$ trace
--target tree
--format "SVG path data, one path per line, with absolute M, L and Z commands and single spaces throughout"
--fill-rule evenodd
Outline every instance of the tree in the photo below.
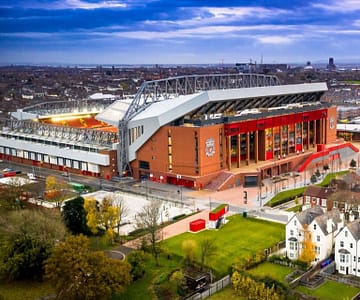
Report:
M 303 224 L 304 232 L 302 244 L 302 250 L 299 257 L 299 260 L 309 264 L 315 259 L 316 255 L 315 250 L 315 246 L 312 240 L 312 235 L 310 230 L 309 229 L 307 224 Z
M 49 257 L 50 253 L 56 242 L 63 239 L 66 235 L 66 229 L 58 212 L 46 212 L 30 210 L 23 210 L 19 211 L 15 211 L 2 219 L 1 226 L 2 233 L 0 243 L 0 274 L 8 280 L 34 278 L 41 278 L 43 274 L 43 262 Z
M 131 264 L 131 269 L 130 273 L 134 281 L 139 279 L 142 278 L 145 273 L 145 256 L 146 258 L 144 251 L 131 251 L 126 257 L 127 261 Z
M 45 185 L 45 191 L 44 195 L 45 199 L 51 201 L 60 203 L 61 202 L 66 199 L 66 198 L 69 193 L 69 187 L 68 183 L 61 180 L 59 180 L 53 176 L 49 176 L 46 178 Z
M 195 241 L 193 240 L 184 240 L 182 243 L 182 248 L 185 258 L 185 264 L 189 266 L 190 266 L 194 263 L 196 256 L 196 251 L 197 245 Z
M 310 181 L 313 185 L 317 180 L 317 178 L 315 174 L 313 174 L 310 179 Z
M 323 170 L 326 172 L 328 169 L 329 171 L 329 166 L 330 165 L 326 164 L 323 166 Z
M 121 223 L 124 219 L 129 213 L 129 209 L 125 202 L 125 200 L 122 196 L 118 195 L 116 195 L 113 200 L 113 204 L 114 206 L 119 208 L 119 216 L 118 221 L 116 225 L 117 230 L 117 234 L 120 235 L 120 229 Z
M 156 242 L 160 239 L 161 229 L 159 224 L 160 212 L 161 202 L 157 200 L 151 200 L 148 205 L 144 206 L 140 213 L 135 216 L 137 227 L 140 228 L 146 229 L 148 233 L 148 238 L 150 243 L 152 255 L 154 256 L 155 260 L 157 266 L 159 266 L 158 256 L 160 252 L 159 248 L 157 247 Z
M 113 200 L 110 198 L 104 198 L 99 204 L 95 199 L 89 198 L 91 199 L 85 199 L 84 207 L 87 214 L 87 225 L 93 234 L 97 234 L 100 228 L 105 231 L 105 238 L 113 243 L 115 234 L 114 229 L 120 221 L 120 208 L 113 205 Z
M 22 181 L 17 177 L 12 177 L 6 185 L 4 185 L 0 186 L 0 208 L 8 210 L 13 209 L 17 209 L 21 207 L 21 201 L 20 203 L 21 194 L 25 191 L 27 191 L 27 185 L 23 185 Z
M 356 162 L 353 158 L 350 162 L 350 167 L 352 168 L 356 168 Z
M 82 197 L 78 197 L 72 200 L 66 201 L 62 208 L 62 216 L 66 226 L 74 234 L 78 234 L 82 233 L 88 235 L 90 231 L 87 225 L 86 214 L 84 207 L 84 200 Z
M 215 243 L 215 239 L 211 239 L 207 237 L 208 238 L 203 238 L 200 242 L 200 253 L 201 257 L 200 262 L 201 270 L 202 270 L 205 264 L 210 257 L 215 255 L 217 248 Z
M 102 251 L 90 251 L 89 246 L 89 239 L 82 235 L 68 237 L 65 241 L 58 244 L 55 248 L 49 259 L 45 262 L 45 270 L 46 278 L 55 285 L 57 299 L 67 299 L 71 300 L 84 299 L 110 299 L 112 293 L 122 293 L 127 285 L 131 282 L 130 270 L 131 268 L 128 262 L 114 259 L 107 257 Z

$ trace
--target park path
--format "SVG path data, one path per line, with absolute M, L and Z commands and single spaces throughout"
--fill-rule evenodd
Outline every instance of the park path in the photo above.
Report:
M 161 238 L 166 239 L 180 234 L 189 231 L 189 223 L 195 220 L 200 219 L 204 219 L 207 225 L 209 218 L 209 210 L 204 210 L 197 213 L 174 223 L 167 226 L 162 229 L 162 234 Z M 141 244 L 141 238 L 138 238 L 123 244 L 123 246 L 128 247 L 126 248 L 138 249 Z

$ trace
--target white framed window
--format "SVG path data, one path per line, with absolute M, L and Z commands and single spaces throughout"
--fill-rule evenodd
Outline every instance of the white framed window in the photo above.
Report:
M 294 231 L 292 230 L 290 230 L 290 236 L 293 236 L 294 235 Z
M 340 254 L 340 263 L 345 263 L 345 255 L 344 254 Z
M 342 241 L 340 241 L 340 247 L 344 247 L 344 242 Z
M 290 250 L 294 250 L 294 243 L 292 242 L 290 242 Z
M 317 241 L 320 242 L 320 237 L 321 236 L 317 235 Z

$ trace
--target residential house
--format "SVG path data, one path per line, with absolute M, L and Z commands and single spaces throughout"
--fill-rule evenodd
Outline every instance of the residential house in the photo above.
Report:
M 314 254 L 315 258 L 313 262 L 321 261 L 329 256 L 332 252 L 333 246 L 335 241 L 335 237 L 340 229 L 344 227 L 344 218 L 338 209 L 333 209 L 330 211 L 325 211 L 321 206 L 314 206 L 296 214 L 290 219 L 286 225 L 286 253 L 289 258 L 295 260 L 299 259 L 303 250 L 303 247 L 305 240 L 304 236 L 307 235 L 311 240 L 315 252 Z
M 360 276 L 360 219 L 357 219 L 349 224 L 340 231 L 336 237 L 335 242 L 335 260 L 336 270 L 341 274 L 347 275 L 349 274 L 357 276 Z
M 328 200 L 330 196 L 335 192 L 332 188 L 324 187 L 320 187 L 312 185 L 307 188 L 303 194 L 302 202 L 303 206 L 303 210 L 314 206 L 320 206 L 325 210 L 330 210 L 332 209 L 328 209 Z

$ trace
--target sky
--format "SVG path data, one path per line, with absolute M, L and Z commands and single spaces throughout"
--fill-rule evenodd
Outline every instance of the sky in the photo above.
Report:
M 335 63 L 360 63 L 360 0 L 265 0 L 259 1 L 203 0 L 74 0 L 0 0 L 0 64 L 95 64 L 233 64 L 238 62 L 277 63 L 327 63 L 329 57 L 334 57 Z

